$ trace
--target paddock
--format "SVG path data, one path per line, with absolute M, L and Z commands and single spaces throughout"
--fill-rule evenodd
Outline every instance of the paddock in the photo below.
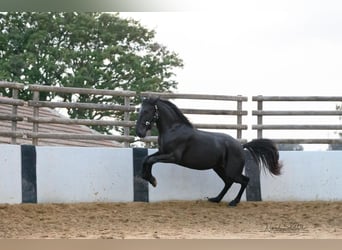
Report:
M 342 160 L 341 151 L 280 151 L 280 159 L 284 165 L 283 173 L 279 178 L 259 173 L 249 159 L 246 164 L 245 173 L 251 180 L 239 206 L 231 209 L 226 205 L 236 194 L 238 186 L 234 184 L 220 205 L 209 203 L 205 198 L 214 196 L 222 189 L 223 183 L 213 171 L 196 171 L 169 164 L 156 164 L 152 170 L 158 181 L 158 188 L 153 188 L 140 178 L 142 159 L 156 149 L 126 147 L 137 139 L 127 133 L 136 121 L 129 121 L 130 114 L 136 110 L 131 100 L 136 94 L 132 92 L 92 90 L 79 89 L 16 84 L 0 82 L 2 87 L 13 89 L 12 98 L 0 98 L 0 103 L 8 108 L 10 113 L 2 114 L 0 118 L 9 123 L 0 130 L 2 141 L 13 145 L 0 144 L 0 238 L 53 238 L 111 238 L 115 239 L 138 238 L 165 238 L 169 239 L 192 238 L 342 238 L 342 197 L 340 164 Z M 182 109 L 183 113 L 205 115 L 209 114 L 231 116 L 237 121 L 220 124 L 195 124 L 197 128 L 235 130 L 237 139 L 244 141 L 246 129 L 256 130 L 258 138 L 267 137 L 266 130 L 298 130 L 309 132 L 316 130 L 341 130 L 341 124 L 325 124 L 329 120 L 321 119 L 324 124 L 307 124 L 297 124 L 297 120 L 290 120 L 288 125 L 268 124 L 264 116 L 287 116 L 291 118 L 301 116 L 313 116 L 335 117 L 340 116 L 342 111 L 333 110 L 336 102 L 342 101 L 342 97 L 253 97 L 252 101 L 258 104 L 257 110 L 248 111 L 243 108 L 249 98 L 243 97 L 147 93 L 141 93 L 145 96 L 156 95 L 169 99 L 180 99 L 189 98 L 197 101 L 210 99 L 234 103 L 213 110 L 188 108 Z M 125 106 L 106 104 L 71 103 L 73 107 L 86 109 L 117 110 L 124 113 L 124 121 L 96 121 L 84 119 L 50 118 L 44 117 L 44 108 L 64 108 L 71 104 L 65 103 L 39 101 L 39 91 L 124 96 Z M 50 127 L 78 125 L 115 125 L 123 128 L 124 136 L 93 134 L 69 134 L 45 131 L 44 124 L 54 124 Z M 270 102 L 315 102 L 332 102 L 328 110 L 298 110 L 268 110 L 263 103 Z M 104 147 L 46 146 L 45 141 L 52 143 L 62 139 L 70 141 L 77 140 L 116 140 L 123 143 L 123 148 Z M 296 133 L 287 133 L 291 138 L 270 137 L 277 143 L 332 144 L 341 144 L 342 138 L 312 138 L 313 134 L 309 138 L 293 138 Z M 27 101 L 18 100 L 15 93 L 19 91 L 34 91 L 33 100 Z M 245 118 L 249 113 L 257 118 L 257 124 L 248 125 Z M 20 113 L 22 106 L 33 109 L 31 113 Z M 143 142 L 155 143 L 156 137 L 150 136 Z M 213 117 L 212 122 L 219 120 Z

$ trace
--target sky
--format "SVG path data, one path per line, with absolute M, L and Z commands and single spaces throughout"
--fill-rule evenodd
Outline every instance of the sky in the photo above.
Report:
M 175 92 L 184 93 L 201 93 L 231 95 L 243 95 L 249 97 L 256 95 L 275 95 L 308 96 L 312 95 L 337 96 L 342 94 L 342 1 L 324 0 L 305 0 L 271 1 L 267 0 L 251 1 L 224 1 L 212 0 L 209 5 L 200 4 L 189 11 L 161 12 L 129 12 L 119 13 L 123 17 L 130 17 L 138 21 L 147 28 L 156 30 L 156 41 L 165 45 L 169 49 L 178 53 L 184 62 L 184 68 L 175 71 L 178 88 Z M 333 131 L 319 131 L 320 135 L 315 137 L 336 137 Z M 334 109 L 336 104 L 324 105 L 315 109 Z M 339 123 L 338 119 L 329 121 L 326 116 L 324 123 Z M 303 109 L 312 109 L 308 103 L 308 107 L 299 107 Z
M 222 94 L 233 95 L 239 94 L 246 95 L 339 95 L 338 91 L 342 80 L 342 1 L 319 0 L 271 1 L 260 0 L 258 1 L 227 1 L 221 5 L 207 6 L 198 6 L 192 11 L 168 12 L 142 12 L 120 13 L 124 17 L 131 17 L 139 21 L 145 26 L 156 31 L 156 40 L 177 53 L 184 61 L 184 68 L 176 71 L 176 79 L 179 83 L 177 92 Z

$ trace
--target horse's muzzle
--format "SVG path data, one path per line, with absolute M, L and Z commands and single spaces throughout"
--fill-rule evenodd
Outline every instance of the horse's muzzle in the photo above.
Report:
M 136 135 L 141 138 L 147 137 L 146 136 L 146 132 L 147 132 L 145 128 L 137 128 L 136 131 Z

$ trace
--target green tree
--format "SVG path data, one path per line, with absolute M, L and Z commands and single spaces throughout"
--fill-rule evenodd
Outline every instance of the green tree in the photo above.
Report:
M 96 13 L 49 13 L 15 12 L 15 13 L 0 13 L 0 79 L 28 84 L 37 84 L 57 86 L 120 90 L 145 91 L 171 91 L 177 87 L 177 83 L 173 78 L 175 68 L 182 67 L 182 61 L 178 55 L 155 41 L 155 31 L 147 29 L 135 20 L 121 18 L 118 13 L 114 14 Z M 105 111 L 81 110 L 69 109 L 68 114 L 73 118 L 99 119 L 110 116 L 122 119 L 122 114 Z M 80 96 L 62 95 L 63 101 L 75 101 L 83 102 L 123 104 L 123 99 L 119 98 L 79 95 Z M 49 93 L 40 96 L 41 100 L 50 100 L 55 97 Z M 20 93 L 20 98 L 27 99 L 31 98 L 32 93 L 25 92 Z M 109 133 L 112 128 L 92 127 L 101 132 Z M 133 100 L 136 104 L 140 100 Z M 7 96 L 10 93 L 2 93 Z

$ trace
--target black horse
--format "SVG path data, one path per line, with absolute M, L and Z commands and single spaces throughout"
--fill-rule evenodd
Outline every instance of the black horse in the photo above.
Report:
M 241 188 L 235 199 L 228 204 L 235 207 L 240 201 L 242 195 L 250 179 L 242 174 L 245 162 L 244 148 L 249 150 L 258 165 L 266 167 L 273 175 L 280 175 L 281 165 L 279 162 L 279 156 L 278 151 L 274 143 L 268 139 L 257 139 L 242 145 L 235 139 L 227 134 L 219 133 L 207 132 L 195 129 L 189 121 L 174 104 L 168 101 L 152 97 L 143 100 L 136 126 L 136 134 L 142 138 L 146 136 L 147 131 L 151 129 L 155 122 L 159 133 L 158 142 L 158 151 L 155 153 L 146 157 L 143 162 L 143 170 L 142 177 L 156 187 L 157 183 L 155 178 L 152 174 L 152 165 L 158 162 L 167 163 L 174 163 L 188 168 L 200 170 L 213 169 L 225 183 L 223 190 L 215 197 L 208 200 L 212 202 L 220 202 L 231 186 L 235 182 L 241 184 Z

